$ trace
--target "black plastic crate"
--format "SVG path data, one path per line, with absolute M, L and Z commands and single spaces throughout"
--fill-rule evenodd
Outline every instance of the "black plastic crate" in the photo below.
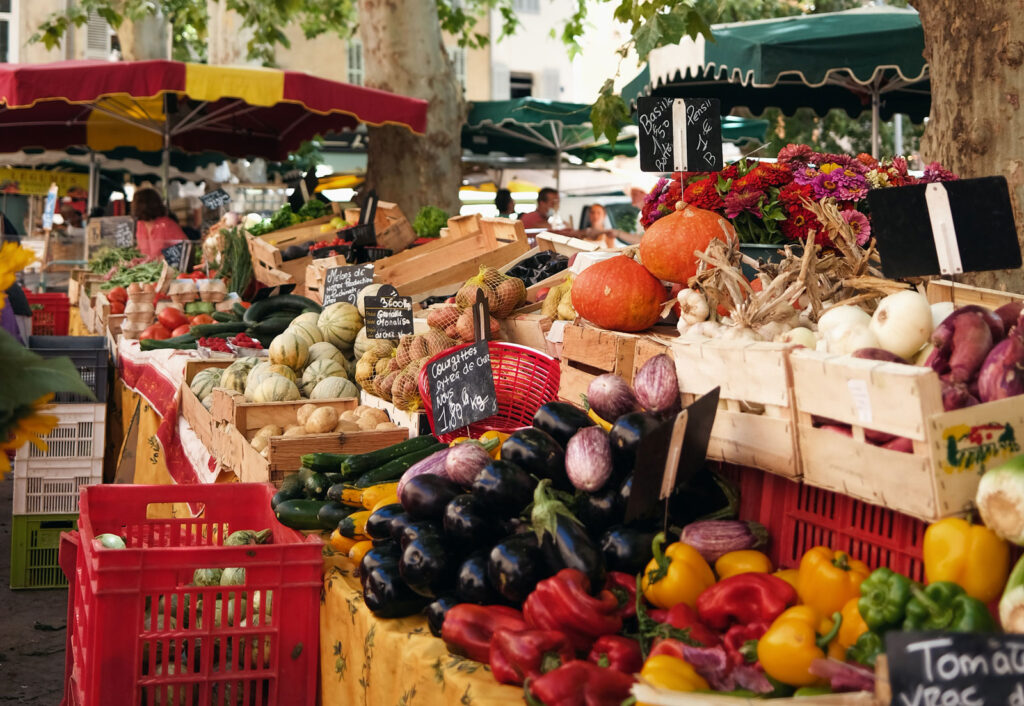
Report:
M 107 340 L 104 336 L 29 336 L 29 347 L 33 352 L 45 358 L 52 358 L 65 356 L 70 358 L 84 381 L 93 391 L 96 397 L 95 402 L 106 402 L 108 394 L 108 374 L 109 366 Z M 54 401 L 61 404 L 74 403 L 89 403 L 95 401 L 78 394 L 57 392 Z

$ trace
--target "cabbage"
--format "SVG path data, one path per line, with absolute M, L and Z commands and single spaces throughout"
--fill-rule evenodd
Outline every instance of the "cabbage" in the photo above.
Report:
M 102 548 L 109 549 L 126 549 L 126 544 L 123 538 L 117 535 L 109 533 L 105 533 L 96 536 L 95 541 L 99 542 Z
M 987 471 L 980 480 L 976 499 L 976 503 L 984 524 L 1000 537 L 1015 544 L 1024 546 L 1024 455 L 1018 455 L 1000 466 Z
M 265 543 L 270 536 L 272 530 L 266 529 L 258 532 L 253 530 L 239 530 L 232 533 L 225 539 L 224 546 L 240 546 Z
M 240 567 L 232 567 L 224 569 L 221 575 L 220 586 L 241 585 L 245 584 L 245 569 Z
M 204 587 L 216 586 L 220 585 L 223 570 L 219 568 L 209 568 L 205 569 L 196 569 L 193 576 L 193 585 Z

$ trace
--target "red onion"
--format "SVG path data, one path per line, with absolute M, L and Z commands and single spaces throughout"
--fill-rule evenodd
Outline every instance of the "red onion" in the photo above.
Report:
M 991 349 L 981 366 L 978 382 L 979 394 L 981 402 L 987 402 L 1024 394 L 1024 341 L 1016 335 L 1012 335 Z
M 852 357 L 860 359 L 874 360 L 888 362 L 893 362 L 906 364 L 908 362 L 905 359 L 889 351 L 879 348 L 862 348 L 853 352 Z
M 607 434 L 598 426 L 580 428 L 568 441 L 565 452 L 565 467 L 567 476 L 574 487 L 587 492 L 595 492 L 604 486 L 612 472 L 611 449 Z
M 873 672 L 861 667 L 831 659 L 815 659 L 811 664 L 809 671 L 814 675 L 829 681 L 833 691 L 838 692 L 863 691 L 875 691 L 875 676 Z
M 995 315 L 999 317 L 1003 324 L 1004 333 L 1008 335 L 1013 328 L 1017 325 L 1019 319 L 1024 311 L 1024 301 L 1015 301 L 1003 305 L 995 310 Z
M 613 373 L 598 375 L 588 386 L 587 397 L 591 408 L 603 419 L 613 423 L 619 417 L 636 409 L 636 399 L 633 392 L 623 378 Z
M 636 374 L 633 383 L 637 399 L 641 405 L 650 412 L 659 413 L 669 412 L 678 406 L 680 394 L 679 385 L 674 361 L 667 354 L 660 354 L 647 361 Z

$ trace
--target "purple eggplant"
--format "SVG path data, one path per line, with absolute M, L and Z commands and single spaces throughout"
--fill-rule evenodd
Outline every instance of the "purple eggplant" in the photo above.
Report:
M 680 540 L 696 549 L 706 561 L 712 563 L 725 554 L 733 551 L 758 548 L 767 544 L 767 533 L 764 527 L 758 523 L 728 520 L 706 520 L 688 524 L 683 530 Z
M 674 361 L 667 354 L 661 354 L 651 358 L 638 370 L 634 378 L 633 385 L 637 400 L 645 410 L 656 414 L 668 414 L 677 411 L 680 405 L 680 389 Z
M 565 467 L 569 480 L 575 488 L 588 492 L 594 492 L 602 488 L 612 475 L 612 466 L 611 449 L 607 435 L 601 427 L 594 426 L 581 429 L 568 441 L 565 452 Z
M 598 376 L 588 385 L 587 398 L 589 405 L 601 418 L 610 421 L 614 421 L 624 414 L 634 411 L 638 405 L 633 392 L 622 377 L 613 373 L 607 373 Z

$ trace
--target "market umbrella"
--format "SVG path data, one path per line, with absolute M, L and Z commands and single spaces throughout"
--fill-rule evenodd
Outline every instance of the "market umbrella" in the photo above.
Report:
M 642 95 L 719 98 L 723 114 L 737 107 L 747 107 L 756 114 L 771 106 L 791 115 L 799 107 L 811 107 L 820 116 L 832 108 L 841 108 L 854 117 L 870 106 L 872 113 L 872 152 L 878 154 L 878 121 L 903 112 L 919 123 L 930 111 L 928 68 L 923 57 L 924 39 L 919 16 L 915 10 L 881 6 L 872 6 L 841 12 L 798 16 L 711 26 L 715 42 L 706 42 L 702 36 L 651 51 L 648 66 L 622 90 L 627 101 Z
M 419 134 L 425 130 L 427 102 L 315 77 L 301 72 L 249 67 L 228 67 L 158 60 L 135 62 L 71 61 L 32 65 L 0 64 L 0 152 L 11 152 L 31 147 L 60 150 L 82 145 L 98 152 L 126 147 L 162 154 L 163 175 L 167 175 L 172 147 L 192 154 L 214 149 L 226 155 L 282 161 L 304 141 L 316 135 L 354 128 L 360 123 L 402 125 Z

